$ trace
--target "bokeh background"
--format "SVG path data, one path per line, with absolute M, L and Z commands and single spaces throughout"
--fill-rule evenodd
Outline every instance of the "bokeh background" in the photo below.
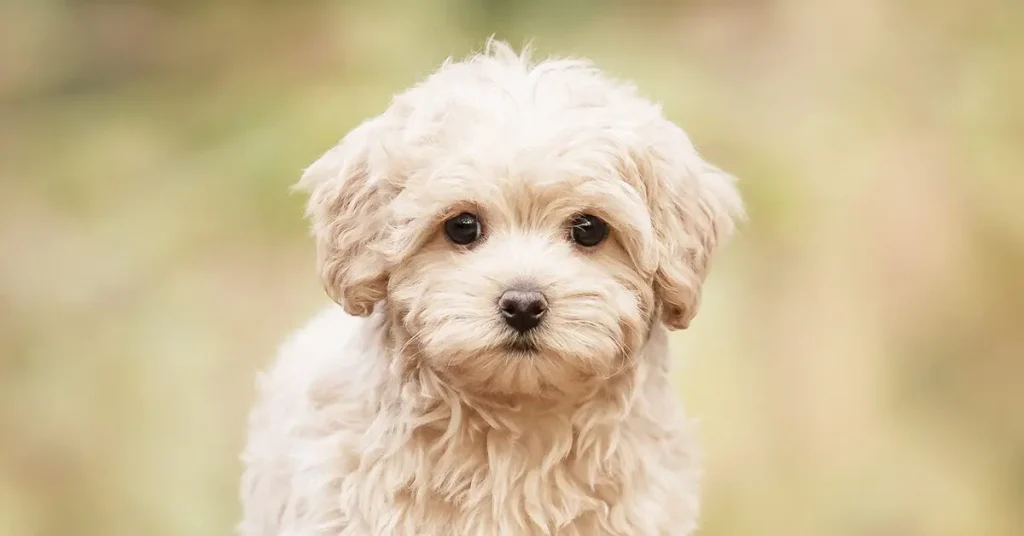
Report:
M 751 220 L 716 263 L 700 317 L 678 336 L 680 395 L 699 419 L 707 458 L 702 536 L 1022 536 L 1024 526 L 1024 3 L 1012 0 L 767 0 L 695 1 L 389 0 L 333 3 L 265 2 L 9 0 L 0 4 L 0 536 L 153 536 L 230 534 L 237 517 L 238 453 L 255 371 L 268 362 L 281 338 L 327 301 L 315 277 L 313 246 L 302 218 L 302 198 L 288 191 L 303 169 L 354 125 L 447 58 L 479 49 L 489 34 L 548 53 L 587 55 L 612 74 L 632 79 L 688 131 L 708 158 L 740 177 Z

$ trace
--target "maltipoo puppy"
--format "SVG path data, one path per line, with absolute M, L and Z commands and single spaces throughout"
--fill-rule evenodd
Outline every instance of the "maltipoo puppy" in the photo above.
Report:
M 337 302 L 285 343 L 276 362 L 261 378 L 244 456 L 242 535 L 248 536 L 689 535 L 696 527 L 698 504 L 697 468 L 687 424 L 670 382 L 667 330 L 685 328 L 696 314 L 711 255 L 732 229 L 743 208 L 731 177 L 702 160 L 685 134 L 630 85 L 606 77 L 584 60 L 533 61 L 494 41 L 485 52 L 460 62 L 447 62 L 423 82 L 397 96 L 385 112 L 354 129 L 307 170 L 298 185 L 310 193 L 308 211 L 318 248 L 320 273 L 328 294 Z

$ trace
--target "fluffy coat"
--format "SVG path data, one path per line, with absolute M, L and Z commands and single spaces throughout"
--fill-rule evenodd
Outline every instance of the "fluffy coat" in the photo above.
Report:
M 493 41 L 484 53 L 460 62 L 448 62 L 422 83 L 398 96 L 384 113 L 360 125 L 307 170 L 298 186 L 310 192 L 309 209 L 324 287 L 335 302 L 285 343 L 274 365 L 261 378 L 244 456 L 242 536 L 489 535 L 690 535 L 697 525 L 698 483 L 694 444 L 670 382 L 667 329 L 685 328 L 696 313 L 711 256 L 743 211 L 731 177 L 702 160 L 684 133 L 627 84 L 611 80 L 582 60 L 549 60 L 536 63 Z M 524 285 L 542 290 L 551 306 L 540 328 L 516 336 L 502 323 L 495 304 L 502 291 Z M 567 238 L 567 222 L 582 213 L 600 215 L 613 231 L 598 247 L 580 248 Z M 445 219 L 467 211 L 481 217 L 482 240 L 464 248 L 447 241 L 442 230 Z M 509 345 L 517 337 L 529 343 L 529 352 Z

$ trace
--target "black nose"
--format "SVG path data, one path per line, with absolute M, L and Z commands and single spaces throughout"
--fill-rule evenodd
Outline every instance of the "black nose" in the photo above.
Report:
M 498 303 L 501 313 L 507 324 L 522 334 L 539 325 L 547 310 L 547 303 L 543 295 L 536 291 L 510 290 L 503 293 Z

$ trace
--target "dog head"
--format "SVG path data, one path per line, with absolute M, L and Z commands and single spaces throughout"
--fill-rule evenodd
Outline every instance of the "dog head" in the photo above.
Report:
M 558 393 L 610 377 L 631 364 L 656 323 L 684 329 L 697 311 L 710 257 L 743 209 L 731 178 L 702 160 L 682 130 L 663 118 L 658 106 L 637 96 L 632 86 L 608 79 L 583 60 L 548 60 L 534 65 L 502 43 L 490 43 L 486 52 L 462 62 L 448 62 L 424 82 L 397 96 L 384 113 L 361 124 L 308 169 L 299 184 L 311 194 L 308 210 L 317 242 L 322 279 L 329 294 L 352 315 L 369 315 L 378 302 L 384 302 L 404 358 L 427 367 L 467 389 L 508 394 Z

